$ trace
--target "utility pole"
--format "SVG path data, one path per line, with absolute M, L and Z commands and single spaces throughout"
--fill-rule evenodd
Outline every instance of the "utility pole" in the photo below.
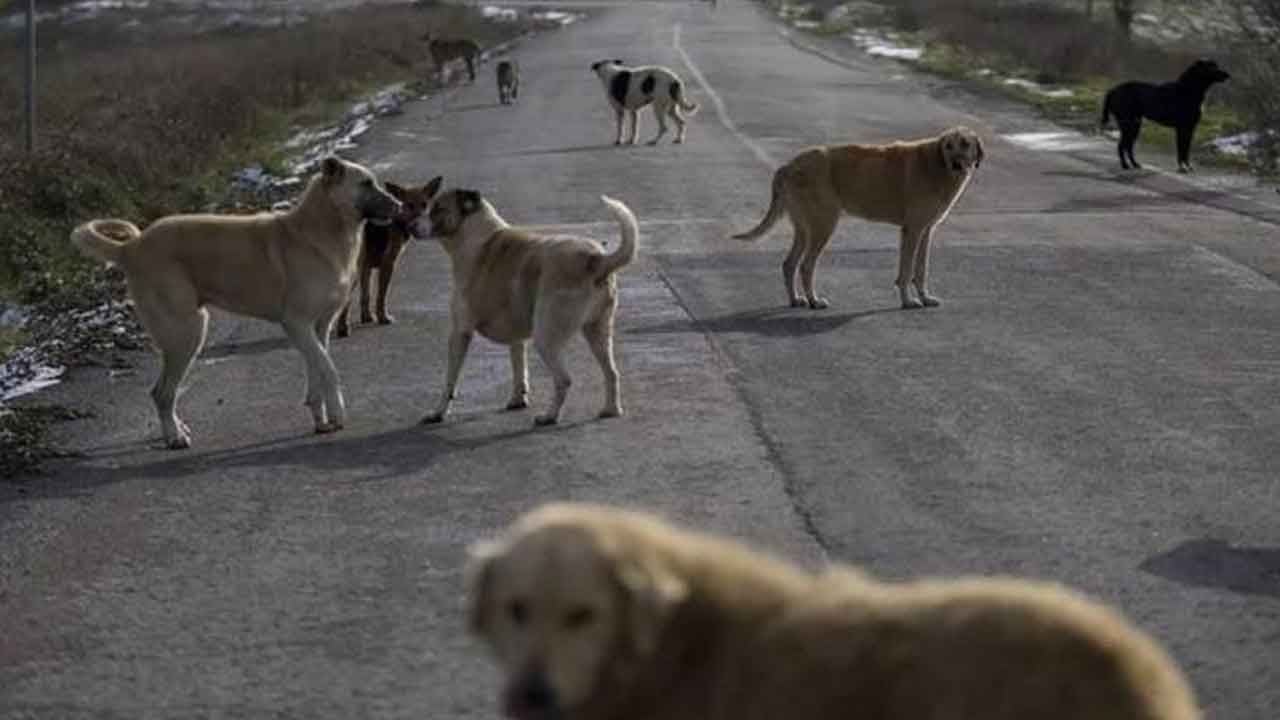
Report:
M 35 83 L 36 61 L 36 0 L 28 0 L 27 4 L 26 27 L 26 43 L 27 47 L 26 62 L 25 102 L 26 106 L 26 148 L 29 153 L 34 151 L 35 143 Z

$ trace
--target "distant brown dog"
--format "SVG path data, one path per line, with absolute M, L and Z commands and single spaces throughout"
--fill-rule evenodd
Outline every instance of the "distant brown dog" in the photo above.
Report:
M 774 174 L 771 201 L 765 217 L 756 228 L 733 237 L 752 241 L 767 233 L 785 212 L 791 218 L 795 236 L 783 266 L 784 282 L 792 307 L 828 308 L 829 302 L 817 294 L 814 277 L 817 261 L 829 242 L 842 212 L 868 220 L 898 225 L 901 229 L 897 284 L 903 308 L 935 307 L 941 302 L 926 289 L 929 247 L 933 232 L 960 197 L 985 155 L 981 138 L 969 128 L 956 127 L 934 138 L 883 145 L 821 146 L 805 150 Z M 795 291 L 796 266 L 799 266 L 804 297 Z M 914 285 L 919 297 L 911 298 L 908 287 Z
M 386 190 L 402 203 L 402 210 L 391 223 L 365 223 L 359 260 L 360 318 L 362 323 L 373 323 L 374 317 L 370 311 L 370 291 L 373 270 L 378 270 L 377 323 L 384 325 L 393 323 L 394 319 L 387 311 L 387 298 L 392 278 L 401 253 L 415 231 L 415 221 L 426 212 L 432 199 L 440 188 L 443 178 L 438 177 L 418 188 L 405 188 L 390 182 L 385 183 Z M 339 314 L 335 332 L 338 337 L 349 337 L 349 311 L 351 303 L 349 299 Z
M 465 357 L 475 332 L 509 347 L 514 384 L 508 410 L 528 408 L 527 345 L 530 339 L 553 376 L 555 394 L 546 412 L 535 419 L 536 426 L 557 423 L 571 383 L 563 356 L 567 343 L 578 332 L 586 339 L 604 375 L 606 399 L 600 417 L 621 416 L 619 376 L 613 354 L 614 320 L 617 304 L 616 273 L 635 259 L 639 231 L 636 218 L 624 204 L 606 196 L 600 198 L 620 225 L 621 243 L 609 254 L 593 239 L 559 235 L 538 235 L 509 225 L 478 191 L 459 189 L 445 192 L 432 205 L 428 213 L 431 236 L 438 238 L 451 259 L 453 281 L 447 375 L 444 392 L 437 409 L 422 420 L 426 424 L 442 422 L 449 412 Z
M 446 68 L 449 62 L 459 59 L 465 62 L 470 82 L 474 83 L 476 78 L 476 65 L 482 56 L 482 50 L 478 42 L 467 38 L 444 38 L 434 37 L 430 32 L 421 37 L 426 42 L 436 70 L 438 83 L 443 84 L 446 78 Z
M 349 297 L 359 249 L 361 225 L 368 219 L 391 220 L 400 210 L 400 203 L 382 189 L 375 176 L 362 166 L 333 157 L 327 158 L 294 207 L 288 211 L 247 216 L 213 215 L 175 215 L 159 219 L 143 231 L 124 219 L 97 219 L 78 226 L 71 234 L 72 242 L 85 254 L 123 269 L 136 314 L 162 355 L 162 372 L 151 392 L 169 449 L 189 448 L 191 432 L 175 411 L 178 390 L 205 341 L 209 316 L 207 304 L 238 314 L 280 323 L 307 363 L 306 403 L 312 412 L 316 433 L 329 433 L 343 428 L 346 413 L 338 375 L 329 353 L 329 337 L 335 318 Z
M 518 720 L 831 720 L 1195 720 L 1200 717 L 1192 692 L 1180 671 L 1156 643 L 1117 614 L 1056 585 L 1011 579 L 926 580 L 888 584 L 839 567 L 814 575 L 715 537 L 677 529 L 651 516 L 591 505 L 553 504 L 523 516 L 500 540 L 475 548 L 470 569 L 470 628 L 490 644 L 507 676 L 502 702 L 507 715 Z

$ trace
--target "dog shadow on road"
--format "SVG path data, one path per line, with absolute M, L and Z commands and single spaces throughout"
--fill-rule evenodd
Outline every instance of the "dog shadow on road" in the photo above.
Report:
M 1187 541 L 1164 553 L 1148 559 L 1138 566 L 1141 570 L 1168 580 L 1197 587 L 1220 588 L 1243 594 L 1264 595 L 1280 599 L 1280 548 L 1252 547 L 1235 547 L 1221 540 L 1204 538 Z
M 488 448 L 532 435 L 555 436 L 527 425 L 527 414 L 519 414 L 519 427 L 494 431 L 491 412 L 478 412 L 473 415 L 461 414 L 442 426 L 425 427 L 415 423 L 364 435 L 357 426 L 331 436 L 308 435 L 276 438 L 258 443 L 208 451 L 197 448 L 179 453 L 163 451 L 155 438 L 69 458 L 57 468 L 58 478 L 42 478 L 26 485 L 0 488 L 0 505 L 8 501 L 89 496 L 98 488 L 139 479 L 176 479 L 204 473 L 216 473 L 259 468 L 268 475 L 283 468 L 301 468 L 320 477 L 340 477 L 342 472 L 353 472 L 355 482 L 374 482 L 421 474 L 449 454 Z M 558 431 L 571 431 L 589 421 L 558 425 Z M 110 459 L 110 467 L 102 467 L 103 459 Z M 484 423 L 483 427 L 467 427 L 473 423 Z
M 490 103 L 475 103 L 464 105 L 459 105 L 455 106 L 451 105 L 447 108 L 447 112 L 451 114 L 504 107 L 501 103 L 495 102 Z
M 711 333 L 735 333 L 757 335 L 767 337 L 799 337 L 825 334 L 836 330 L 856 320 L 890 312 L 900 312 L 899 308 L 895 306 L 854 312 L 832 313 L 785 307 L 767 308 L 729 314 L 716 317 L 683 320 L 623 329 L 623 334 L 657 334 L 694 332 Z
M 585 146 L 571 146 L 567 147 L 534 149 L 501 153 L 505 157 L 537 156 L 596 152 L 631 147 L 626 145 L 618 146 L 611 143 Z

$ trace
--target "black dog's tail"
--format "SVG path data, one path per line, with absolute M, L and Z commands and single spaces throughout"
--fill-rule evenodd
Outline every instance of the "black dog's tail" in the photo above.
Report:
M 1105 129 L 1109 122 L 1110 117 L 1112 113 L 1111 105 L 1112 101 L 1112 92 L 1108 92 L 1104 98 L 1102 109 L 1102 113 L 1100 121 L 1100 129 Z

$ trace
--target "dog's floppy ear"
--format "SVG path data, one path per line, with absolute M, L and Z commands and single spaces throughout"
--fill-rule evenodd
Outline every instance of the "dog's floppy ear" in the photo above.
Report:
M 624 596 L 627 609 L 627 630 L 631 644 L 635 651 L 642 656 L 652 653 L 657 648 L 668 621 L 674 612 L 688 598 L 689 588 L 685 581 L 652 558 L 625 558 L 619 558 L 615 566 L 616 580 Z
M 335 156 L 327 156 L 322 163 L 322 173 L 325 180 L 331 182 L 336 182 L 341 180 L 346 170 L 344 163 Z
M 458 203 L 459 209 L 464 216 L 472 214 L 479 209 L 482 197 L 478 191 L 470 190 L 458 190 Z
M 468 557 L 464 572 L 464 580 L 467 598 L 467 627 L 473 634 L 484 635 L 488 630 L 491 603 L 493 567 L 504 551 L 503 545 L 496 541 L 484 541 L 472 545 L 468 550 Z
M 437 176 L 429 182 L 425 187 L 426 196 L 434 198 L 439 192 L 442 185 L 443 177 L 441 176 Z

